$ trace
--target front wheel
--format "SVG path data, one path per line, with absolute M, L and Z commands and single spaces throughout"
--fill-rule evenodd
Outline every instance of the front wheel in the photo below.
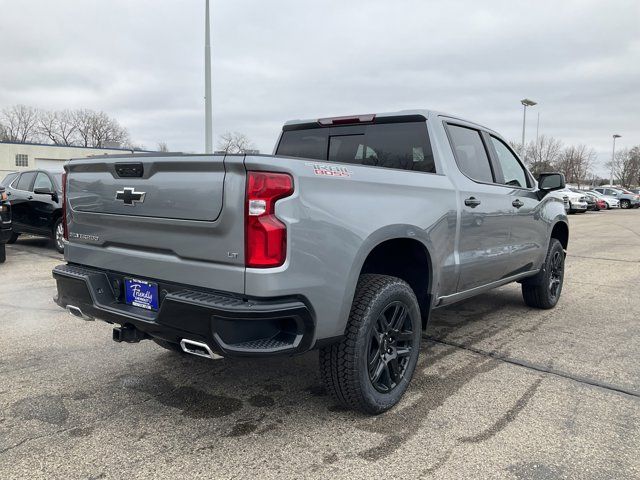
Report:
M 344 406 L 372 414 L 379 414 L 391 408 L 399 401 L 406 390 L 414 373 L 419 353 L 421 329 L 421 318 L 417 299 L 411 287 L 401 279 L 385 275 L 365 274 L 359 279 L 344 338 L 342 342 L 320 349 L 320 371 L 322 380 L 334 399 Z
M 552 238 L 550 243 L 548 252 L 541 272 L 530 280 L 522 282 L 522 292 L 524 300 L 527 305 L 535 308 L 546 309 L 552 308 L 557 304 L 562 290 L 564 275 L 564 267 L 565 255 L 564 250 L 560 242 L 556 239 Z
M 64 229 L 61 217 L 54 223 L 53 233 L 53 237 L 56 250 L 60 253 L 64 253 L 65 240 L 64 237 Z
M 626 209 L 630 208 L 631 204 L 629 200 L 621 200 L 620 203 L 620 208 L 625 209 Z
M 17 240 L 19 238 L 19 234 L 13 231 L 10 237 L 7 242 L 7 244 L 14 244 Z

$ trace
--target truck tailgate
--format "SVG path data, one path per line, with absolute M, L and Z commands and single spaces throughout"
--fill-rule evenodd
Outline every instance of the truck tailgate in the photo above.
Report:
M 225 157 L 221 155 L 165 155 L 159 156 L 135 155 L 102 157 L 91 159 L 72 160 L 67 166 L 67 201 L 69 229 L 69 241 L 65 253 L 67 261 L 139 276 L 240 293 L 244 293 L 244 194 L 245 174 L 242 157 Z

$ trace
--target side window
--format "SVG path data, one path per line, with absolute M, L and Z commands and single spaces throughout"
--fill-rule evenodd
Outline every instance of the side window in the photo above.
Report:
M 45 188 L 49 190 L 49 191 L 53 191 L 54 189 L 51 181 L 47 174 L 46 174 L 42 172 L 38 172 L 36 178 L 33 189 L 35 192 L 35 189 L 40 188 Z
M 30 191 L 31 184 L 36 176 L 36 172 L 26 172 L 21 175 L 15 187 L 16 189 L 26 191 Z
M 493 176 L 489 160 L 479 131 L 472 129 L 455 125 L 448 125 L 452 146 L 454 150 L 459 169 L 467 176 L 472 179 L 481 182 L 494 182 Z
M 304 130 L 293 130 L 284 132 L 277 150 L 277 155 L 305 158 L 320 160 L 326 160 L 327 154 L 328 132 L 323 129 L 306 129 Z
M 504 184 L 517 187 L 528 187 L 529 185 L 527 174 L 522 166 L 514 155 L 502 141 L 492 136 L 491 135 L 491 140 L 496 151 L 498 159 L 504 178 Z

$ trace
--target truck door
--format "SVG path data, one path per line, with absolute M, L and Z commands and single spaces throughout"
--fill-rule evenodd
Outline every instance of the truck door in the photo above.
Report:
M 511 235 L 510 244 L 511 252 L 505 276 L 509 276 L 539 268 L 545 256 L 548 237 L 548 230 L 545 220 L 541 214 L 541 203 L 536 194 L 535 183 L 515 154 L 506 143 L 496 136 L 485 133 L 485 138 L 493 163 L 498 183 L 505 185 L 508 189 L 507 193 L 511 209 Z
M 447 123 L 447 129 L 459 173 L 456 177 L 460 198 L 458 203 L 461 207 L 458 251 L 460 270 L 457 292 L 461 292 L 493 282 L 503 277 L 509 264 L 510 242 L 511 201 L 507 193 L 509 189 L 496 183 L 487 147 L 480 131 L 466 126 Z

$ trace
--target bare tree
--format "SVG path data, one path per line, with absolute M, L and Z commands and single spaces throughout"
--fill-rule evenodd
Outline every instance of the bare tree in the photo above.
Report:
M 637 183 L 640 183 L 640 146 L 636 146 L 631 149 L 624 149 L 617 152 L 613 164 L 614 178 L 618 179 L 623 186 L 629 188 Z M 608 162 L 607 166 L 611 169 L 611 162 Z
M 239 154 L 244 153 L 251 150 L 255 150 L 255 146 L 246 135 L 238 132 L 226 132 L 221 135 L 220 134 L 217 146 L 218 150 L 226 153 Z
M 528 166 L 536 178 L 540 173 L 552 171 L 556 163 L 557 163 L 562 152 L 562 142 L 552 137 L 542 135 L 535 141 L 531 141 L 527 147 L 527 155 L 526 155 Z
M 579 145 L 575 146 L 570 146 L 564 149 L 560 155 L 554 167 L 564 174 L 568 183 L 575 183 L 579 187 L 588 177 L 590 169 L 596 156 L 593 150 L 584 145 Z
M 3 110 L 0 117 L 3 125 L 3 135 L 7 141 L 25 143 L 37 141 L 38 129 L 37 127 L 38 123 L 39 111 L 35 108 L 23 105 L 16 105 Z
M 73 111 L 73 121 L 75 128 L 78 133 L 80 144 L 86 147 L 102 147 L 108 142 L 115 142 L 124 145 L 130 142 L 128 131 L 123 127 L 115 119 L 111 118 L 104 112 L 96 112 L 91 110 L 84 109 Z
M 45 111 L 40 116 L 38 125 L 40 133 L 50 139 L 55 145 L 75 145 L 77 138 L 77 128 L 74 121 L 73 113 L 67 110 L 53 112 Z
M 169 149 L 166 142 L 159 142 L 157 145 L 157 151 L 160 152 L 168 152 L 169 150 Z

